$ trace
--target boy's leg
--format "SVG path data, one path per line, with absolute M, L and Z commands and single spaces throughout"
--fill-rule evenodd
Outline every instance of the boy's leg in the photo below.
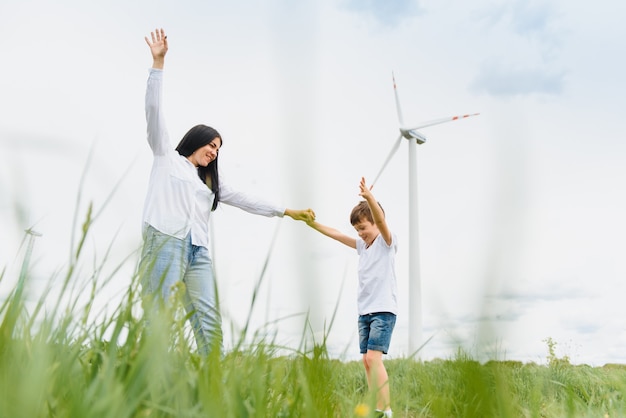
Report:
M 368 380 L 368 384 L 371 390 L 375 390 L 377 394 L 377 399 L 376 408 L 382 411 L 390 409 L 390 395 L 388 377 L 382 358 L 382 351 L 368 350 L 364 357 L 364 362 Z
M 370 371 L 366 356 L 368 349 L 369 336 L 371 320 L 371 315 L 361 315 L 358 319 L 359 342 L 360 352 L 362 354 L 364 367 L 365 368 L 368 387 L 371 391 L 372 385 L 370 378 Z
M 382 355 L 387 353 L 390 343 L 392 332 L 395 325 L 396 317 L 393 313 L 382 312 L 359 316 L 359 325 L 360 347 L 366 372 L 368 383 L 370 390 L 375 390 L 377 394 L 377 409 L 390 411 L 390 392 L 388 380 L 388 375 L 382 359 Z

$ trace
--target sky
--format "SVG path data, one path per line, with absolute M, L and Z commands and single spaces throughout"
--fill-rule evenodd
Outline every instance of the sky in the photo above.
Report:
M 141 243 L 141 216 L 152 156 L 146 142 L 143 100 L 151 56 L 143 38 L 157 27 L 166 29 L 170 45 L 165 68 L 165 113 L 173 146 L 190 127 L 200 122 L 215 127 L 225 139 L 219 160 L 224 180 L 242 190 L 292 208 L 314 208 L 318 221 L 353 235 L 348 215 L 358 200 L 359 179 L 374 179 L 399 132 L 391 74 L 396 82 L 404 120 L 407 124 L 478 111 L 479 116 L 423 129 L 428 142 L 418 146 L 418 212 L 408 214 L 408 146 L 404 142 L 373 189 L 398 240 L 397 268 L 400 308 L 389 357 L 408 356 L 408 305 L 420 304 L 425 344 L 419 358 L 453 358 L 460 348 L 477 358 L 545 363 L 550 339 L 557 343 L 555 355 L 592 366 L 626 362 L 626 257 L 626 129 L 622 118 L 626 109 L 625 4 L 604 0 L 593 3 L 561 0 L 460 1 L 286 0 L 83 2 L 76 0 L 3 0 L 0 4 L 0 268 L 5 270 L 0 296 L 11 290 L 25 254 L 26 228 L 42 234 L 34 240 L 30 298 L 37 299 L 49 285 L 51 299 L 68 264 L 90 204 L 98 216 L 87 238 L 81 270 L 86 278 L 97 264 L 113 278 L 95 298 L 100 310 L 113 309 L 131 281 Z M 290 219 L 257 217 L 222 204 L 212 219 L 212 247 L 222 304 L 227 348 L 251 313 L 251 328 L 283 345 L 298 349 L 308 313 L 312 338 L 319 342 L 325 337 L 331 356 L 347 360 L 359 359 L 356 323 L 357 253 Z M 408 301 L 408 258 L 420 257 L 421 301 Z M 409 215 L 419 220 L 419 248 L 408 248 Z M 259 296 L 251 307 L 255 286 Z

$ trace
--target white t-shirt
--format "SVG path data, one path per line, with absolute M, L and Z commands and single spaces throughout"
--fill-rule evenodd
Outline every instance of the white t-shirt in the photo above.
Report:
M 366 242 L 357 237 L 357 252 L 359 256 L 358 275 L 359 283 L 357 300 L 359 316 L 379 312 L 389 312 L 397 315 L 397 283 L 395 269 L 395 255 L 397 251 L 397 237 L 392 233 L 392 242 L 389 246 L 379 233 L 369 248 L 366 248 Z
M 191 232 L 192 244 L 208 248 L 209 236 L 209 219 L 214 198 L 214 194 L 198 176 L 197 169 L 187 158 L 180 155 L 171 144 L 164 120 L 162 109 L 162 89 L 163 70 L 151 68 L 149 74 L 146 91 L 145 104 L 147 127 L 147 139 L 154 155 L 154 159 L 144 206 L 143 219 L 144 225 L 149 225 L 164 233 L 183 240 Z M 266 216 L 283 216 L 286 208 L 273 205 L 259 198 L 236 191 L 220 180 L 221 202 L 234 206 L 254 214 Z

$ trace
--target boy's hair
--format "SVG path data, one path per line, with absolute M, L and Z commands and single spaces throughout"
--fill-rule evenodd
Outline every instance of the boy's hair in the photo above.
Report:
M 350 217 L 350 222 L 353 226 L 360 222 L 363 218 L 371 223 L 374 223 L 370 208 L 366 201 L 361 201 L 353 208 Z M 385 213 L 380 202 L 377 202 L 379 206 L 385 215 Z

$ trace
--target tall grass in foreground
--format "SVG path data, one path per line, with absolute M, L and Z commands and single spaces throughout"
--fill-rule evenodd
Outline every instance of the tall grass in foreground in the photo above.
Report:
M 151 320 L 149 331 L 140 309 L 141 302 L 136 277 L 132 281 L 115 312 L 92 321 L 91 310 L 103 278 L 99 277 L 100 266 L 90 274 L 91 288 L 81 289 L 92 296 L 79 307 L 78 295 L 72 292 L 79 270 L 75 268 L 81 253 L 79 244 L 63 282 L 60 301 L 51 311 L 44 309 L 46 292 L 33 308 L 26 309 L 22 290 L 29 279 L 29 257 L 25 257 L 16 288 L 0 305 L 0 417 L 293 417 L 372 417 L 374 397 L 369 393 L 361 362 L 342 362 L 329 358 L 324 341 L 293 350 L 291 355 L 277 355 L 285 349 L 265 340 L 238 344 L 222 358 L 217 352 L 204 359 L 195 354 L 187 332 L 182 307 L 176 303 Z M 424 362 L 401 358 L 385 362 L 390 376 L 393 409 L 396 417 L 625 417 L 626 366 L 595 368 L 571 365 L 568 360 L 555 357 L 551 340 L 547 366 L 501 361 L 478 363 L 461 351 L 452 359 Z M 82 243 L 89 229 L 90 214 L 84 223 Z

